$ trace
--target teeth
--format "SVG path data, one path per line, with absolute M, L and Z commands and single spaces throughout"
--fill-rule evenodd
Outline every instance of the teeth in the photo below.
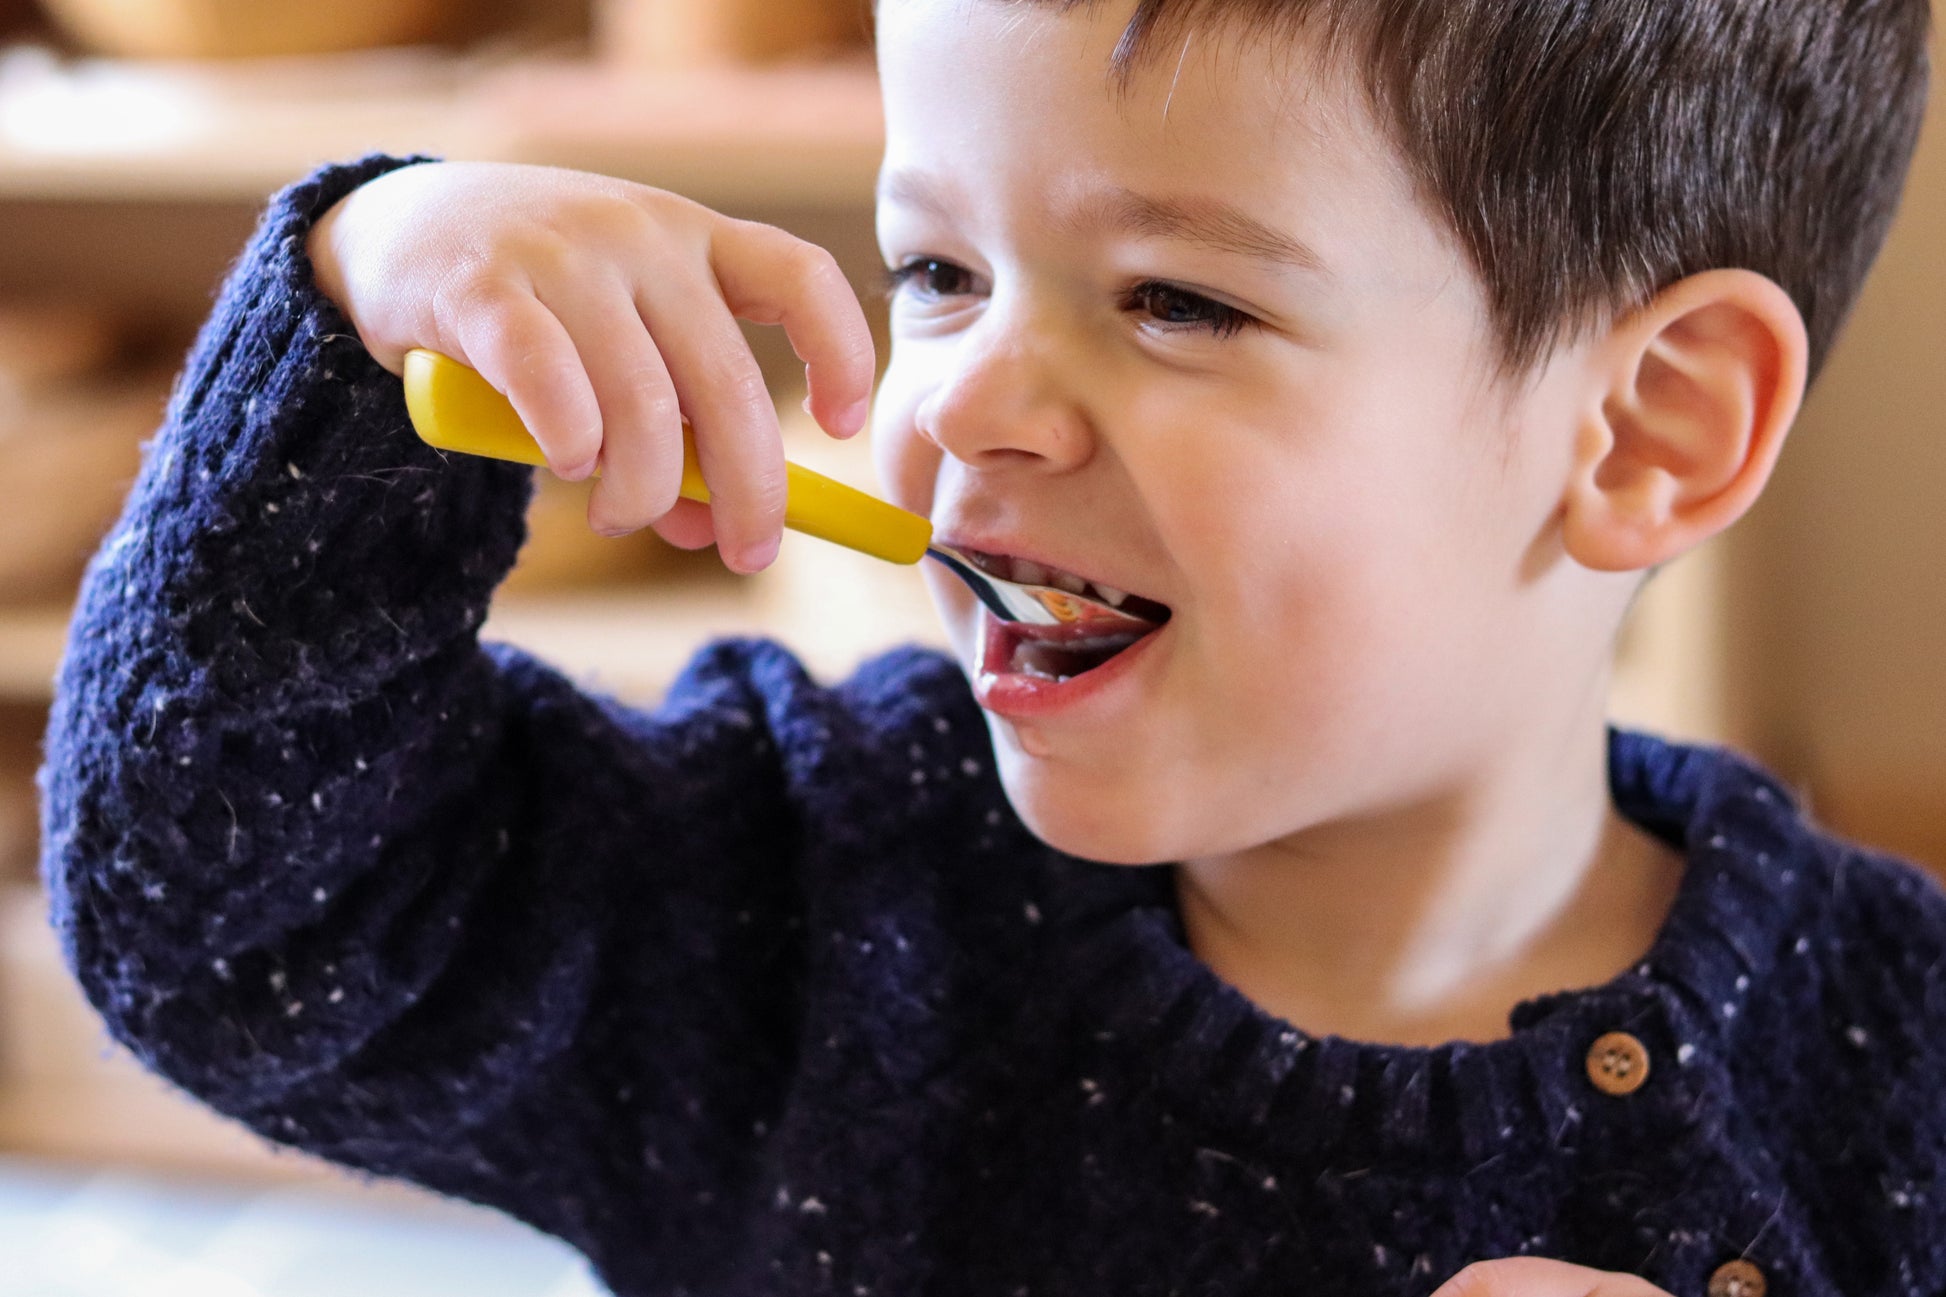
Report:
M 1034 561 L 1008 556 L 997 556 L 997 560 L 988 566 L 994 574 L 1020 584 L 1052 587 L 1078 596 L 1095 598 L 1119 609 L 1131 597 L 1129 593 Z

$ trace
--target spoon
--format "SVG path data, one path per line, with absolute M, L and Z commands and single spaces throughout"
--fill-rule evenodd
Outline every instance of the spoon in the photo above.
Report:
M 1011 581 L 985 570 L 974 555 L 932 540 L 932 524 L 924 518 L 795 464 L 786 464 L 787 494 L 785 526 L 891 562 L 910 565 L 928 556 L 945 565 L 999 620 L 1030 625 L 1069 627 L 1103 635 L 1142 635 L 1168 619 L 1167 608 L 1133 595 L 1123 607 L 1054 586 Z M 404 390 L 409 416 L 419 438 L 439 449 L 543 466 L 546 457 L 508 400 L 474 370 L 437 352 L 414 348 L 405 357 Z M 710 496 L 699 467 L 690 426 L 685 419 L 682 497 L 707 504 Z

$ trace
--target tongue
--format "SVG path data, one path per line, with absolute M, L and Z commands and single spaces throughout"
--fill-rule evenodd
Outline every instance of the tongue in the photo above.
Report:
M 1058 680 L 1076 676 L 1101 665 L 1139 639 L 1140 635 L 1126 634 L 1059 641 L 1024 637 L 1016 646 L 1009 667 L 1012 672 Z

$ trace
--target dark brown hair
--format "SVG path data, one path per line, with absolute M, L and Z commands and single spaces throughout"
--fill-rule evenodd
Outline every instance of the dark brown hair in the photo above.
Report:
M 1711 268 L 1747 268 L 1773 279 L 1792 296 L 1806 323 L 1816 375 L 1890 225 L 1918 133 L 1927 87 L 1928 0 L 1140 0 L 1115 50 L 1113 72 L 1125 88 L 1143 57 L 1203 23 L 1269 36 L 1315 32 L 1331 57 L 1350 55 L 1380 122 L 1392 133 L 1425 199 L 1454 229 L 1485 284 L 1508 369 L 1521 371 L 1583 326 L 1628 313 L 1680 278 Z M 1011 0 L 1074 10 L 1097 0 Z

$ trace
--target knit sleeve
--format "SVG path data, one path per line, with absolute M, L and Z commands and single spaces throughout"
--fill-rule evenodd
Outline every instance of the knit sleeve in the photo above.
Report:
M 321 172 L 275 197 L 194 346 L 124 511 L 84 579 L 45 743 L 43 872 L 70 967 L 113 1034 L 158 1073 L 274 1140 L 501 1207 L 596 1254 L 620 1212 L 637 1213 L 639 1232 L 688 1229 L 683 1203 L 732 1199 L 754 1136 L 782 1102 L 798 1014 L 801 904 L 791 867 L 798 831 L 749 663 L 774 652 L 726 643 L 701 652 L 658 710 L 644 713 L 580 691 L 542 663 L 475 635 L 522 540 L 531 469 L 430 451 L 410 433 L 397 379 L 377 365 L 311 279 L 305 231 L 340 195 L 401 161 L 379 157 Z
M 1827 834 L 1820 834 L 1819 904 L 1793 939 L 1789 966 L 1739 1073 L 1748 1108 L 1779 1157 L 1797 1209 L 1820 1242 L 1831 1273 L 1850 1277 L 1846 1292 L 1946 1292 L 1946 1103 L 1939 1097 L 1946 1068 L 1946 889 L 1916 863 Z

